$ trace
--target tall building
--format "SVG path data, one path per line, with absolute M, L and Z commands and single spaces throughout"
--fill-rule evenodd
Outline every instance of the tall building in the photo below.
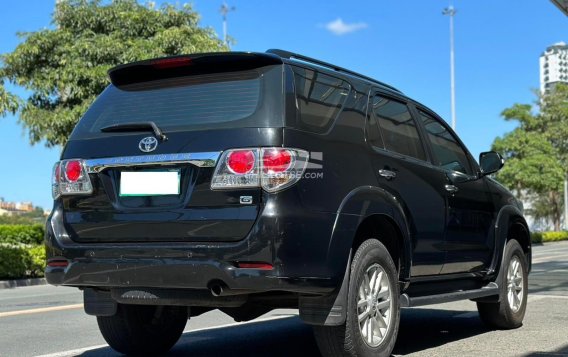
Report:
M 564 14 L 568 16 L 568 0 L 551 0 Z
M 552 88 L 555 84 L 560 82 L 564 83 L 568 83 L 568 46 L 565 42 L 560 42 L 548 47 L 540 57 L 540 89 L 542 93 L 544 93 Z

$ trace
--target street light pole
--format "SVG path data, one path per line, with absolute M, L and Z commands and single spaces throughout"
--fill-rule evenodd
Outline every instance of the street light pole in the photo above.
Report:
M 566 176 L 564 182 L 564 229 L 567 230 L 568 230 L 568 173 L 566 173 Z
M 456 11 L 454 7 L 450 3 L 450 6 L 443 10 L 442 14 L 450 17 L 450 58 L 451 92 L 451 123 L 452 129 L 456 130 L 456 119 L 455 96 L 455 70 L 454 47 L 454 18 Z
M 232 11 L 235 11 L 236 7 L 229 7 L 225 2 L 221 5 L 220 12 L 222 14 L 223 22 L 223 43 L 228 46 L 227 39 L 227 14 Z

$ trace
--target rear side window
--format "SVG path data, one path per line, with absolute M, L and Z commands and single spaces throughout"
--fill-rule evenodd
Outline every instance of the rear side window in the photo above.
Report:
M 118 87 L 111 85 L 101 94 L 85 114 L 73 132 L 72 139 L 105 135 L 120 135 L 120 133 L 101 133 L 102 128 L 121 123 L 153 121 L 164 131 L 184 131 L 229 128 L 256 127 L 283 127 L 283 115 L 281 103 L 282 72 L 281 66 L 271 68 L 267 67 L 254 70 L 179 77 L 129 84 Z
M 328 130 L 339 113 L 349 95 L 350 90 L 350 86 L 346 81 L 315 71 L 298 67 L 292 67 L 294 72 L 294 76 L 296 96 L 296 100 L 299 111 L 299 118 L 298 124 L 300 128 L 318 133 L 322 133 Z
M 439 122 L 430 115 L 420 111 L 420 116 L 429 139 L 434 156 L 434 163 L 446 169 L 463 173 L 463 174 L 472 175 L 472 169 L 467 155 L 465 151 L 452 134 Z
M 376 116 L 381 132 L 385 148 L 390 151 L 422 160 L 426 160 L 425 152 L 419 136 L 415 121 L 413 119 L 406 104 L 391 99 L 376 95 L 373 98 L 372 106 L 374 115 Z

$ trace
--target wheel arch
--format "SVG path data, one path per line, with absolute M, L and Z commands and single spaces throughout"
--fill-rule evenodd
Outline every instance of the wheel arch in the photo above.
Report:
M 301 296 L 299 301 L 300 317 L 307 323 L 317 325 L 340 325 L 345 322 L 348 297 L 351 259 L 359 244 L 368 238 L 376 238 L 388 247 L 389 253 L 397 255 L 399 274 L 399 280 L 406 281 L 410 278 L 410 268 L 412 264 L 412 247 L 410 237 L 409 224 L 400 201 L 383 189 L 375 186 L 363 186 L 350 191 L 342 201 L 338 209 L 328 249 L 328 265 L 332 271 L 333 276 L 339 277 L 336 291 L 329 296 L 317 297 Z
M 399 276 L 401 280 L 408 280 L 410 276 L 410 268 L 412 264 L 412 243 L 410 237 L 409 223 L 402 205 L 398 199 L 384 189 L 373 186 L 362 186 L 351 191 L 346 195 L 338 209 L 328 251 L 328 261 L 340 262 L 341 271 L 345 270 L 349 251 L 354 252 L 362 241 L 368 238 L 375 238 L 382 242 L 389 249 L 389 253 L 394 254 L 399 261 Z
M 520 209 L 511 205 L 506 205 L 501 208 L 497 216 L 494 229 L 495 235 L 495 245 L 494 254 L 491 266 L 490 272 L 497 276 L 499 272 L 505 251 L 505 246 L 509 240 L 514 239 L 518 241 L 522 248 L 527 258 L 528 265 L 530 271 L 532 263 L 532 246 L 529 227 Z

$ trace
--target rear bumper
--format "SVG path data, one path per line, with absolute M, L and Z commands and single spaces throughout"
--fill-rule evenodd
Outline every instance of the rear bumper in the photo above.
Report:
M 57 202 L 47 222 L 46 237 L 47 259 L 64 259 L 68 261 L 68 267 L 47 267 L 45 276 L 49 284 L 82 287 L 94 287 L 106 289 L 138 287 L 172 289 L 209 289 L 211 285 L 220 283 L 236 294 L 276 291 L 294 292 L 302 294 L 328 294 L 334 291 L 341 282 L 345 267 L 337 264 L 327 255 L 336 214 L 310 211 L 288 205 L 286 212 L 274 210 L 274 205 L 265 204 L 254 226 L 245 239 L 237 242 L 216 242 L 126 243 L 122 244 L 98 243 L 79 243 L 71 240 L 65 228 L 61 206 Z M 272 264 L 273 270 L 245 269 L 236 267 L 236 262 L 263 262 Z M 284 200 L 280 197 L 280 209 Z M 293 198 L 290 202 L 299 202 Z
M 220 283 L 226 286 L 228 295 L 248 293 L 256 293 L 274 291 L 281 291 L 311 294 L 326 294 L 332 292 L 335 287 L 330 278 L 302 277 L 287 277 L 279 276 L 273 271 L 266 271 L 251 269 L 240 269 L 226 263 L 213 260 L 175 259 L 167 259 L 167 262 L 160 259 L 92 259 L 88 261 L 74 261 L 66 268 L 46 268 L 46 278 L 49 283 L 55 285 L 107 288 L 142 287 L 168 289 L 210 289 L 213 284 Z

